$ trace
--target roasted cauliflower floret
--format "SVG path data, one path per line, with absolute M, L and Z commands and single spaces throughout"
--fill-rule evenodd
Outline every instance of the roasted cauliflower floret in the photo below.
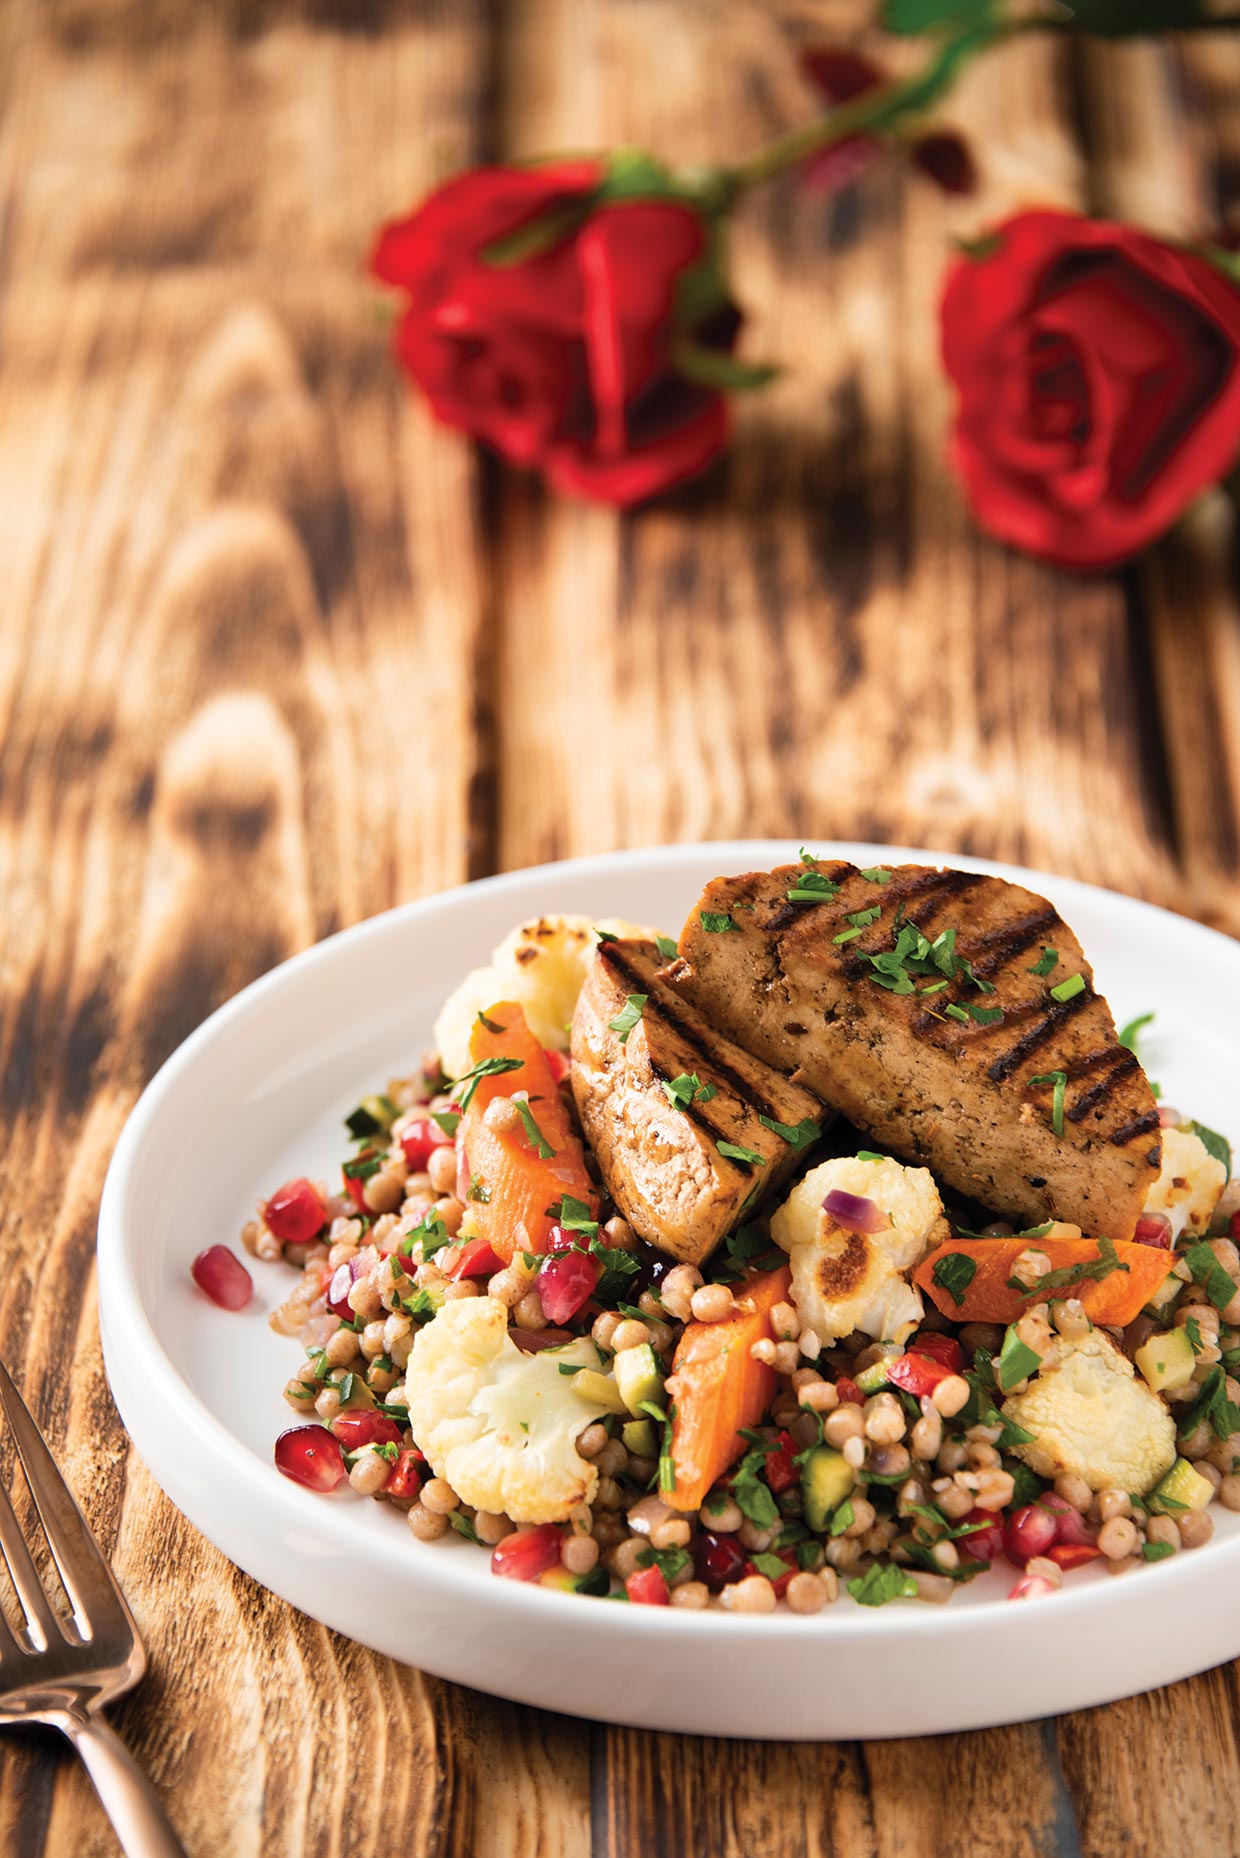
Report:
M 1162 1157 L 1160 1174 L 1147 1202 L 1147 1211 L 1164 1213 L 1171 1221 L 1175 1240 L 1185 1233 L 1199 1235 L 1205 1233 L 1227 1182 L 1227 1173 L 1223 1163 L 1211 1155 L 1196 1132 L 1169 1126 L 1161 1131 Z
M 921 1296 L 905 1277 L 931 1249 L 951 1237 L 937 1188 L 929 1170 L 905 1167 L 891 1159 L 865 1160 L 855 1156 L 832 1159 L 809 1172 L 771 1219 L 772 1235 L 792 1261 L 792 1296 L 803 1324 L 828 1343 L 858 1329 L 876 1339 L 901 1339 L 924 1314 Z M 870 1234 L 844 1229 L 823 1208 L 824 1197 L 835 1189 L 873 1201 L 891 1223 L 884 1229 Z
M 470 1035 L 478 1013 L 500 999 L 520 1003 L 532 1032 L 546 1048 L 568 1050 L 568 1028 L 597 944 L 597 928 L 622 936 L 649 933 L 619 920 L 597 921 L 587 916 L 553 915 L 527 921 L 512 931 L 494 951 L 490 965 L 470 972 L 446 1001 L 435 1023 L 434 1037 L 441 1064 L 448 1077 L 459 1077 L 470 1069 Z
M 524 1354 L 507 1335 L 508 1309 L 497 1298 L 481 1297 L 448 1301 L 416 1337 L 407 1369 L 406 1386 L 412 1435 L 437 1476 L 445 1478 L 463 1502 L 525 1524 L 565 1520 L 575 1506 L 592 1500 L 598 1481 L 597 1469 L 578 1454 L 575 1442 L 582 1429 L 609 1409 L 575 1392 L 576 1375 L 561 1375 L 560 1364 L 598 1368 L 599 1352 L 587 1337 L 553 1351 Z
M 1041 1477 L 1053 1479 L 1064 1473 L 1078 1474 L 1094 1490 L 1117 1489 L 1139 1495 L 1148 1492 L 1176 1459 L 1175 1420 L 1157 1396 L 1134 1373 L 1133 1363 L 1097 1328 L 1077 1342 L 1058 1337 L 1026 1390 L 1009 1396 L 1002 1404 L 1004 1418 L 1032 1435 L 1030 1441 L 1011 1448 Z

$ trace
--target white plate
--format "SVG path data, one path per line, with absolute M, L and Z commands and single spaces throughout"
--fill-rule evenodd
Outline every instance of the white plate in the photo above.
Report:
M 251 1263 L 258 1295 L 242 1315 L 217 1310 L 191 1286 L 189 1263 L 202 1247 L 235 1238 L 260 1195 L 291 1174 L 328 1174 L 342 1153 L 342 1117 L 362 1095 L 417 1061 L 442 996 L 521 918 L 548 909 L 644 920 L 675 932 L 708 878 L 796 859 L 796 846 L 753 842 L 643 850 L 517 872 L 406 906 L 330 938 L 260 980 L 215 1014 L 176 1052 L 146 1090 L 119 1142 L 105 1187 L 99 1235 L 101 1321 L 107 1369 L 119 1409 L 138 1449 L 164 1490 L 206 1536 L 252 1576 L 321 1622 L 420 1669 L 526 1703 L 623 1724 L 733 1736 L 802 1739 L 899 1736 L 975 1727 L 1073 1710 L 1155 1687 L 1240 1655 L 1240 1519 L 1214 1507 L 1215 1541 L 1118 1579 L 1084 1569 L 1052 1598 L 1008 1604 L 1009 1570 L 985 1573 L 943 1608 L 908 1602 L 868 1611 L 846 1599 L 810 1620 L 620 1606 L 492 1578 L 485 1554 L 458 1540 L 420 1545 L 392 1509 L 345 1493 L 322 1498 L 287 1481 L 272 1467 L 272 1440 L 290 1421 L 279 1391 L 298 1360 L 296 1345 L 270 1332 L 265 1317 L 292 1281 L 286 1267 Z M 941 861 L 1007 876 L 1048 894 L 1077 932 L 1120 1021 L 1153 1007 L 1159 1015 L 1144 1049 L 1168 1099 L 1209 1125 L 1240 1134 L 1240 946 L 1197 925 L 1104 891 L 998 864 L 892 848 L 833 843 L 819 852 L 859 862 Z

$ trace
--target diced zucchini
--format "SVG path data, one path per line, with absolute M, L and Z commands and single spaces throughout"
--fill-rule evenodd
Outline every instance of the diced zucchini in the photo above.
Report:
M 643 1418 L 626 1422 L 621 1429 L 622 1441 L 626 1449 L 632 1454 L 645 1458 L 652 1458 L 658 1455 L 659 1445 L 654 1425 L 650 1419 Z
M 567 1592 L 577 1592 L 578 1577 L 561 1567 L 554 1567 L 544 1571 L 539 1578 L 539 1585 Z
M 615 1380 L 595 1369 L 583 1368 L 571 1376 L 570 1384 L 573 1390 L 581 1397 L 606 1408 L 610 1413 L 623 1414 L 629 1411 Z
M 855 1376 L 856 1384 L 867 1397 L 879 1391 L 888 1384 L 888 1369 L 891 1363 L 905 1352 L 900 1344 L 892 1342 L 880 1345 L 883 1353 Z
M 855 1481 L 855 1472 L 840 1452 L 826 1445 L 819 1445 L 810 1452 L 802 1468 L 803 1517 L 807 1527 L 817 1533 L 824 1529 L 830 1516 L 852 1489 Z
M 1214 1494 L 1213 1486 L 1186 1459 L 1178 1458 L 1147 1499 L 1149 1509 L 1155 1513 L 1174 1515 L 1185 1510 L 1200 1511 L 1207 1507 Z
M 1195 1354 L 1187 1331 L 1181 1327 L 1152 1335 L 1134 1354 L 1135 1363 L 1151 1389 L 1159 1394 L 1184 1386 L 1192 1377 L 1195 1366 Z
M 650 1343 L 644 1343 L 639 1346 L 620 1350 L 612 1361 L 615 1380 L 627 1410 L 636 1417 L 640 1417 L 642 1403 L 661 1403 L 663 1391 L 663 1379 L 658 1360 Z

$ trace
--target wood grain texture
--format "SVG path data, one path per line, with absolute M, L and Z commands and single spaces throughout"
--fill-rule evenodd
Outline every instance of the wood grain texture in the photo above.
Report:
M 154 1655 L 151 1678 L 116 1714 L 196 1854 L 535 1858 L 799 1858 L 1102 1858 L 1157 1849 L 1228 1858 L 1240 1848 L 1235 1670 L 1064 1721 L 942 1741 L 777 1749 L 588 1727 L 426 1680 L 323 1631 L 240 1576 L 170 1508 L 126 1446 L 101 1374 L 92 1268 L 93 1225 L 106 1158 L 141 1082 L 211 1007 L 299 946 L 391 903 L 503 865 L 627 844 L 744 833 L 875 836 L 1022 858 L 1098 879 L 1240 929 L 1240 622 L 1228 515 L 1212 501 L 1128 578 L 1061 577 L 979 538 L 941 461 L 948 400 L 935 357 L 934 306 L 950 237 L 1036 199 L 1125 213 L 1175 233 L 1240 219 L 1240 44 L 1121 47 L 1032 43 L 996 56 L 963 86 L 946 113 L 985 142 L 983 193 L 960 204 L 889 163 L 830 203 L 783 183 L 745 206 L 733 245 L 750 355 L 787 360 L 787 376 L 741 411 L 733 454 L 706 482 L 635 518 L 552 501 L 432 425 L 396 382 L 362 262 L 372 226 L 458 164 L 487 156 L 630 140 L 690 161 L 755 145 L 808 110 L 796 47 L 863 21 L 864 0 L 256 1 L 2 0 L 0 51 L 0 1340 L 128 1589 Z M 115 1849 L 80 1772 L 43 1740 L 0 1740 L 0 1851 L 90 1858 Z

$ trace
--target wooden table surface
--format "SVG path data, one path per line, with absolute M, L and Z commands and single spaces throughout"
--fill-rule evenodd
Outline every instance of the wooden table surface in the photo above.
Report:
M 889 164 L 833 203 L 780 184 L 745 207 L 734 241 L 753 354 L 788 358 L 787 377 L 744 409 L 731 459 L 702 485 L 633 518 L 551 500 L 432 424 L 396 381 L 361 260 L 372 227 L 459 164 L 540 150 L 636 140 L 686 160 L 736 152 L 808 113 L 796 48 L 855 23 L 857 0 L 392 0 L 4 0 L 0 19 L 0 1341 L 131 1594 L 154 1668 L 115 1717 L 167 1798 L 191 1856 L 346 1854 L 882 1858 L 1235 1853 L 1240 1849 L 1240 1699 L 1234 1667 L 1110 1708 L 982 1735 L 846 1746 L 769 1747 L 617 1730 L 524 1710 L 417 1675 L 322 1630 L 237 1572 L 176 1513 L 126 1446 L 101 1370 L 93 1263 L 95 1217 L 107 1158 L 140 1085 L 182 1037 L 242 984 L 310 941 L 391 904 L 504 867 L 613 847 L 740 833 L 878 838 L 1008 856 L 1154 898 L 1240 932 L 1240 627 L 1229 516 L 1217 498 L 1130 574 L 1083 581 L 980 540 L 941 461 L 947 400 L 936 364 L 933 304 L 949 236 L 1030 201 L 1078 204 L 1189 234 L 1240 208 L 1240 35 L 1152 46 L 1024 42 L 972 72 L 947 112 L 984 141 L 982 195 L 961 204 Z M 116 1849 L 80 1770 L 50 1742 L 0 1741 L 0 1837 L 16 1858 L 87 1858 Z M 978 1671 L 981 1694 L 1019 1674 Z

